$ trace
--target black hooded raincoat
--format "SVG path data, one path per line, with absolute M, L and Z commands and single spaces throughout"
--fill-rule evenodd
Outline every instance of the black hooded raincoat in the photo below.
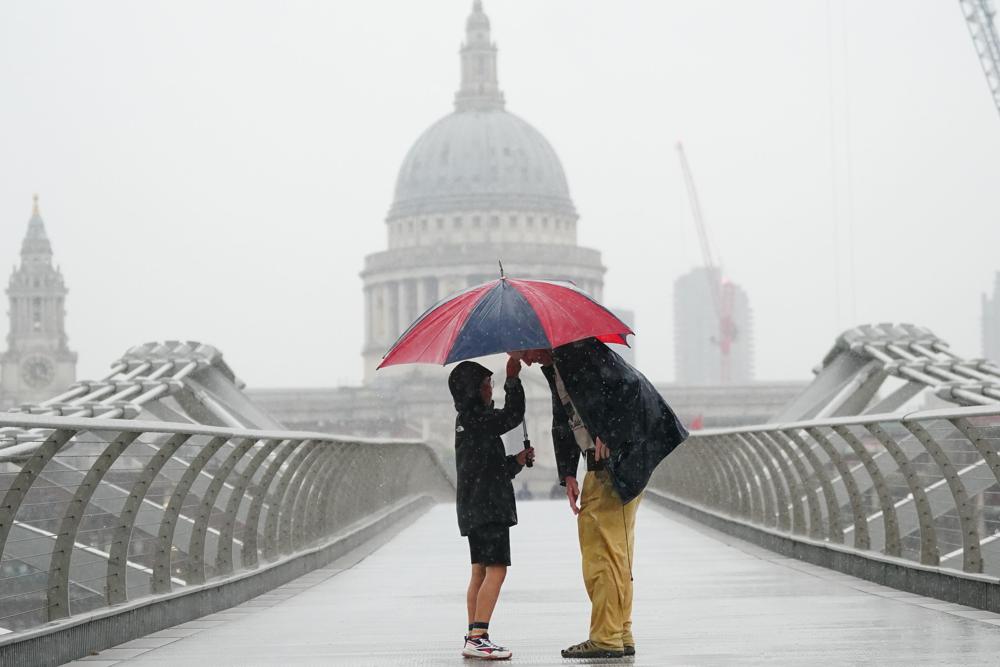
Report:
M 522 468 L 513 456 L 506 455 L 504 444 L 500 436 L 516 427 L 523 420 L 525 404 L 524 392 L 519 378 L 508 378 L 504 384 L 505 402 L 501 410 L 482 402 L 480 387 L 484 379 L 492 375 L 490 370 L 475 362 L 465 361 L 456 366 L 449 377 L 449 385 L 457 413 L 455 435 L 455 446 L 457 477 L 457 510 L 460 533 L 465 536 L 477 527 L 488 524 L 511 526 L 518 523 L 513 486 L 511 481 Z
M 688 432 L 649 380 L 606 345 L 592 338 L 561 346 L 553 350 L 554 361 L 575 409 L 593 439 L 599 438 L 611 449 L 607 467 L 614 486 L 623 503 L 628 503 L 643 491 L 657 465 L 688 437 Z M 550 366 L 542 368 L 552 394 L 553 416 L 552 434 L 560 483 L 565 484 L 565 476 L 576 476 L 581 452 L 572 434 L 564 408 L 556 390 L 554 369 Z

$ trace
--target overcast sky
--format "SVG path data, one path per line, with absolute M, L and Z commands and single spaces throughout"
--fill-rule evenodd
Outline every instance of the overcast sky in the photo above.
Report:
M 683 138 L 725 273 L 748 290 L 754 312 L 758 379 L 806 378 L 842 329 L 859 322 L 904 321 L 927 325 L 965 355 L 981 355 L 980 299 L 1000 269 L 1000 124 L 957 2 L 950 0 L 736 0 L 712 2 L 649 0 L 487 0 L 508 108 L 545 133 L 561 157 L 579 213 L 580 243 L 603 251 L 607 304 L 636 310 L 640 367 L 655 380 L 673 378 L 671 283 L 701 260 L 673 144 Z M 457 53 L 472 0 L 70 1 L 6 0 L 0 4 L 0 265 L 14 266 L 30 212 L 32 192 L 40 192 L 43 217 L 69 287 L 67 328 L 82 379 L 99 376 L 131 344 L 184 337 L 217 345 L 240 376 L 253 386 L 320 386 L 361 381 L 362 311 L 360 271 L 365 255 L 386 248 L 385 224 L 398 166 L 409 147 L 427 126 L 450 111 L 459 71 Z

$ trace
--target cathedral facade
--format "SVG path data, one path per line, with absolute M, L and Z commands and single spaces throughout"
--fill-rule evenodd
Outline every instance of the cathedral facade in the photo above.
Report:
M 478 0 L 466 22 L 465 40 L 460 51 L 460 84 L 454 100 L 454 111 L 431 125 L 415 142 L 405 157 L 397 177 L 394 199 L 386 219 L 388 248 L 366 257 L 363 272 L 365 314 L 364 381 L 371 384 L 381 357 L 414 319 L 444 296 L 499 277 L 498 261 L 502 261 L 507 275 L 516 278 L 570 280 L 599 300 L 602 298 L 604 269 L 599 251 L 577 245 L 578 214 L 571 199 L 565 173 L 556 152 L 542 134 L 524 120 L 508 111 L 497 75 L 497 47 L 492 40 L 490 22 Z M 379 372 L 380 377 L 400 371 L 392 368 Z
M 0 358 L 0 403 L 7 408 L 24 403 L 35 403 L 51 398 L 75 382 L 77 354 L 69 349 L 65 325 L 65 299 L 68 291 L 59 268 L 53 265 L 53 253 L 39 209 L 38 198 L 36 194 L 27 233 L 22 243 L 19 266 L 12 271 L 7 292 L 9 303 L 9 332 L 7 336 L 7 348 Z

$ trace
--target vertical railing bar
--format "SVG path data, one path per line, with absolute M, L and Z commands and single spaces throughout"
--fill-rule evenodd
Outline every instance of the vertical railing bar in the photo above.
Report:
M 327 446 L 331 451 L 326 462 L 324 463 L 315 483 L 306 501 L 306 506 L 304 522 L 304 531 L 301 538 L 305 544 L 310 544 L 318 540 L 323 535 L 319 522 L 319 506 L 326 493 L 335 490 L 333 480 L 343 445 L 339 443 L 331 443 Z
M 313 492 L 322 471 L 330 461 L 334 460 L 336 452 L 335 447 L 330 443 L 326 443 L 319 448 L 319 452 L 311 466 L 306 470 L 301 484 L 295 496 L 291 501 L 291 524 L 289 528 L 291 550 L 298 550 L 306 540 L 306 528 L 305 524 L 308 501 Z
M 884 477 L 875 461 L 857 437 L 845 426 L 838 425 L 831 427 L 861 460 L 873 483 L 881 507 L 885 537 L 884 552 L 891 556 L 901 556 L 901 544 L 898 521 L 893 501 Z
M 0 555 L 4 552 L 9 536 L 19 510 L 32 486 L 48 463 L 78 432 L 73 430 L 57 430 L 50 433 L 24 464 L 5 493 L 0 510 Z
M 843 544 L 843 530 L 838 499 L 832 484 L 824 467 L 810 445 L 795 430 L 790 431 L 777 431 L 784 439 L 790 441 L 806 459 L 813 471 L 813 475 L 818 479 L 822 490 L 826 507 L 827 523 L 827 539 L 834 543 Z M 835 465 L 831 459 L 831 465 Z
M 128 551 L 134 524 L 138 516 L 140 508 L 151 485 L 165 464 L 169 461 L 176 451 L 190 439 L 191 434 L 175 434 L 159 447 L 134 483 L 118 517 L 109 552 L 106 580 L 106 594 L 108 605 L 127 601 L 127 565 Z
M 173 538 L 180 512 L 194 482 L 202 470 L 219 450 L 229 441 L 229 436 L 221 436 L 212 439 L 200 450 L 175 486 L 162 517 L 158 535 L 156 551 L 154 558 L 152 588 L 154 594 L 170 592 L 172 587 L 171 574 L 171 559 L 173 548 Z
M 822 522 L 822 514 L 817 496 L 808 471 L 802 461 L 802 457 L 796 452 L 794 444 L 784 438 L 778 437 L 778 432 L 767 431 L 760 434 L 761 438 L 768 439 L 780 450 L 780 454 L 792 465 L 798 478 L 799 482 L 795 493 L 800 502 L 804 493 L 809 512 L 808 533 L 812 539 L 822 539 L 823 535 Z
M 286 514 L 283 503 L 286 491 L 304 461 L 317 445 L 316 440 L 306 440 L 301 442 L 295 454 L 282 472 L 278 482 L 269 498 L 269 506 L 264 535 L 263 554 L 265 559 L 274 560 L 278 555 L 278 542 L 279 518 Z
M 770 516 L 764 490 L 758 480 L 756 473 L 740 449 L 738 444 L 723 436 L 717 441 L 720 449 L 742 480 L 747 493 L 751 514 L 752 521 L 760 525 L 766 525 L 767 521 L 766 516 Z
M 921 423 L 907 421 L 902 423 L 923 445 L 937 465 L 950 490 L 958 515 L 962 531 L 963 549 L 963 571 L 973 573 L 982 573 L 983 567 L 980 538 L 975 519 L 975 511 L 964 485 L 954 466 L 930 433 Z
M 920 563 L 927 565 L 938 565 L 940 561 L 940 555 L 933 514 L 925 492 L 913 464 L 896 441 L 881 425 L 877 424 L 865 424 L 866 430 L 879 440 L 896 463 L 905 478 L 910 494 L 913 498 L 915 505 L 921 537 L 921 544 Z
M 241 552 L 241 563 L 244 568 L 256 568 L 259 562 L 258 545 L 261 532 L 260 519 L 265 499 L 271 495 L 271 485 L 288 458 L 306 441 L 285 440 L 284 445 L 268 464 L 260 480 L 256 485 L 252 500 L 245 521 L 243 541 Z M 269 512 L 277 509 L 272 507 Z
M 80 483 L 63 516 L 53 550 L 51 562 L 48 573 L 48 617 L 50 621 L 68 617 L 70 613 L 69 602 L 69 582 L 71 562 L 78 529 L 82 520 L 85 509 L 104 476 L 129 445 L 140 436 L 140 432 L 121 432 L 113 438 L 97 458 Z
M 224 459 L 222 464 L 213 474 L 213 479 L 203 494 L 196 513 L 195 524 L 190 534 L 186 571 L 188 584 L 200 584 L 206 581 L 206 538 L 216 499 L 224 484 L 237 465 L 258 441 L 254 438 L 242 438 Z
M 770 493 L 765 493 L 765 499 L 771 501 L 769 512 L 774 519 L 773 525 L 784 531 L 790 531 L 791 527 L 790 516 L 788 510 L 788 500 L 784 487 L 779 483 L 777 471 L 769 461 L 767 456 L 763 455 L 757 446 L 746 438 L 744 434 L 736 434 L 732 437 L 742 445 L 742 450 L 748 458 L 753 460 L 757 471 L 757 477 L 761 482 L 762 487 L 769 489 Z
M 786 509 L 790 504 L 792 511 L 791 531 L 796 534 L 805 535 L 808 531 L 803 503 L 804 490 L 784 457 L 783 451 L 764 433 L 748 434 L 750 439 L 755 441 L 762 447 L 762 451 L 772 463 L 777 465 L 778 476 L 787 488 Z
M 852 521 L 854 528 L 854 545 L 856 549 L 867 550 L 871 549 L 870 533 L 868 529 L 867 518 L 859 488 L 851 470 L 846 461 L 836 447 L 818 427 L 812 427 L 805 430 L 821 448 L 833 463 L 845 486 L 852 512 Z
M 279 505 L 281 520 L 279 525 L 278 540 L 277 544 L 278 554 L 287 554 L 292 552 L 292 530 L 294 519 L 295 506 L 300 492 L 308 479 L 310 479 L 315 468 L 317 460 L 321 458 L 326 449 L 327 442 L 318 442 L 303 462 L 292 479 L 290 484 L 287 488 Z
M 215 564 L 215 570 L 217 575 L 231 574 L 234 569 L 234 561 L 233 554 L 235 527 L 239 514 L 239 508 L 246 494 L 247 489 L 256 473 L 282 441 L 278 439 L 266 440 L 239 474 L 228 497 L 226 508 L 223 517 L 223 524 L 220 529 Z

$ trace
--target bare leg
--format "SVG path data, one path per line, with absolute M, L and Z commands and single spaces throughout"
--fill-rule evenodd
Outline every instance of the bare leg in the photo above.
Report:
M 489 623 L 499 596 L 500 590 L 506 575 L 507 565 L 486 565 L 485 570 L 485 578 L 480 587 L 477 598 L 474 622 Z
M 471 624 L 476 620 L 475 617 L 479 592 L 486 576 L 486 566 L 479 564 L 472 564 L 471 576 L 469 586 L 467 592 L 467 597 L 468 623 Z

